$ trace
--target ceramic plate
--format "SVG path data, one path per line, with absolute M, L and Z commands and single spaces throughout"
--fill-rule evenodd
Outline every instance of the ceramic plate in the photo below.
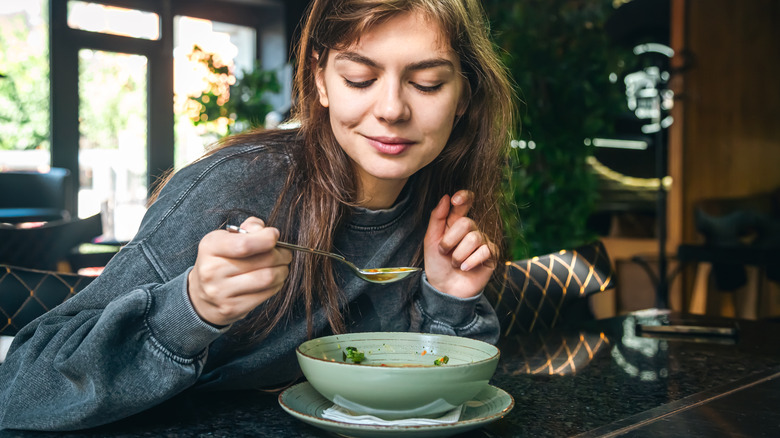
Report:
M 313 426 L 338 434 L 350 437 L 363 438 L 386 437 L 444 437 L 453 435 L 477 428 L 494 421 L 506 415 L 514 406 L 514 400 L 510 394 L 494 386 L 489 386 L 467 403 L 459 422 L 448 424 L 416 426 L 378 426 L 353 424 L 326 419 L 322 417 L 323 411 L 330 407 L 332 403 L 319 394 L 308 382 L 304 382 L 287 389 L 279 395 L 279 403 L 285 411 L 299 419 Z

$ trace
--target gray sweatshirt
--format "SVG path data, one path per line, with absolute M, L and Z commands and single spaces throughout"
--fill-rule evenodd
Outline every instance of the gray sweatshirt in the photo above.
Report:
M 282 387 L 301 377 L 294 351 L 307 337 L 307 322 L 302 316 L 277 326 L 263 342 L 239 346 L 231 336 L 230 327 L 217 328 L 200 319 L 188 298 L 186 278 L 196 259 L 198 244 L 204 235 L 228 222 L 238 224 L 250 214 L 266 219 L 270 213 L 290 167 L 290 158 L 287 147 L 251 144 L 228 147 L 177 172 L 148 211 L 135 238 L 112 259 L 102 274 L 83 291 L 23 328 L 15 338 L 5 363 L 0 366 L 0 429 L 77 430 L 111 422 L 150 408 L 186 390 L 220 390 Z M 337 281 L 349 303 L 344 308 L 348 331 L 418 331 L 471 337 L 495 343 L 500 328 L 494 311 L 483 294 L 464 300 L 436 291 L 421 274 L 396 283 L 377 285 L 360 280 L 341 266 L 334 266 Z M 337 232 L 335 250 L 360 267 L 407 266 L 428 224 L 413 222 L 408 195 L 388 210 L 355 209 L 348 223 Z M 314 336 L 330 334 L 322 309 L 314 303 Z

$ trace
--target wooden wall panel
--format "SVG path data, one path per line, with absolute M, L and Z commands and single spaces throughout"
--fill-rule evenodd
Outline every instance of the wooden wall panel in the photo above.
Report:
M 685 39 L 687 0 L 671 0 L 670 7 L 670 45 L 675 54 L 671 61 L 672 76 L 668 87 L 675 93 L 675 103 L 670 113 L 674 120 L 668 132 L 668 173 L 672 180 L 672 185 L 668 193 L 667 202 L 667 251 L 674 254 L 674 249 L 683 242 L 683 223 L 684 211 L 683 188 L 685 184 L 685 178 L 683 165 L 685 154 L 683 146 L 685 119 L 684 115 L 685 103 L 683 98 L 685 89 L 685 76 L 682 72 L 685 65 L 684 57 L 686 41 Z
M 684 11 L 679 0 L 674 0 L 673 11 L 678 13 L 678 19 L 672 18 L 673 45 L 678 36 L 676 49 L 686 65 L 680 87 L 680 120 L 670 133 L 670 167 L 675 183 L 670 199 L 670 237 L 693 243 L 697 238 L 692 219 L 693 204 L 700 199 L 715 197 L 729 197 L 769 191 L 780 186 L 780 24 L 780 0 L 684 0 Z

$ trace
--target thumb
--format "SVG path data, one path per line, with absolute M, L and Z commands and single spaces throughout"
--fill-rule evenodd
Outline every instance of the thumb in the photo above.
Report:
M 431 213 L 429 222 L 425 237 L 426 243 L 435 243 L 442 237 L 446 229 L 446 221 L 449 214 L 450 206 L 450 202 L 449 195 L 444 195 Z

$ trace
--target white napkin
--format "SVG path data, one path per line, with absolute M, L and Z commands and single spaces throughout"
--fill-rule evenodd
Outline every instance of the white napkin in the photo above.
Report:
M 356 414 L 338 405 L 334 405 L 322 412 L 322 417 L 331 420 L 353 424 L 364 425 L 399 426 L 409 426 L 430 425 L 449 424 L 458 422 L 463 409 L 463 405 L 457 407 L 445 413 L 441 416 L 437 418 L 409 418 L 394 420 L 386 420 L 370 415 Z
M 10 336 L 0 336 L 0 364 L 2 364 L 5 360 L 7 353 L 14 338 Z

